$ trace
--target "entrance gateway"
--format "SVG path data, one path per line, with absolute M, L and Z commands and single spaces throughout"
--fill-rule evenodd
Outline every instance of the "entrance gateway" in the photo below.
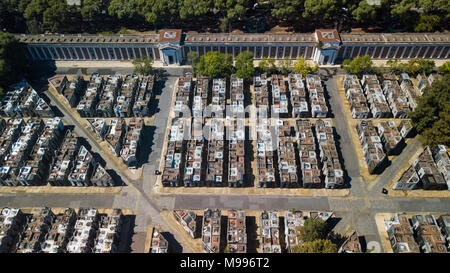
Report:
M 166 29 L 160 31 L 159 36 L 159 40 L 158 47 L 163 65 L 180 65 L 185 57 L 181 46 L 182 44 L 182 38 L 183 34 L 181 29 Z

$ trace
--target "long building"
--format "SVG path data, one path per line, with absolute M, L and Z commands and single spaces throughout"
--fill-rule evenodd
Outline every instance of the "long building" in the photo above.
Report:
M 246 221 L 246 214 L 244 210 L 229 210 L 228 213 L 227 241 L 229 250 L 232 253 L 247 253 L 247 244 Z
M 205 209 L 203 217 L 203 223 L 202 236 L 201 238 L 203 250 L 207 253 L 218 253 L 221 248 L 221 211 L 217 209 L 215 210 L 209 209 Z
M 279 178 L 281 188 L 294 188 L 299 186 L 299 180 L 298 175 L 296 155 L 294 142 L 295 142 L 290 125 L 288 123 L 281 120 L 277 120 L 278 124 L 277 123 L 278 139 L 277 138 L 278 146 L 277 150 L 278 158 L 278 171 L 280 179 Z
M 280 240 L 281 238 L 280 231 L 279 218 L 278 211 L 262 211 L 260 215 L 260 247 L 261 253 L 281 253 L 281 244 Z
M 245 168 L 245 127 L 243 119 L 235 119 L 230 126 L 226 128 L 230 131 L 227 131 L 229 140 L 228 153 L 228 179 L 227 179 L 229 187 L 238 187 L 245 186 L 246 177 Z
M 26 46 L 25 52 L 28 59 L 33 60 L 129 60 L 144 56 L 161 62 L 165 65 L 174 64 L 180 65 L 186 59 L 189 52 L 194 51 L 200 56 L 212 51 L 231 54 L 235 58 L 241 51 L 248 51 L 252 52 L 256 60 L 269 57 L 276 59 L 303 57 L 307 60 L 312 60 L 320 64 L 333 64 L 342 60 L 368 54 L 373 59 L 388 59 L 392 58 L 405 59 L 415 58 L 436 59 L 449 59 L 450 45 L 450 35 L 446 33 L 339 33 L 334 29 L 318 29 L 313 33 L 277 34 L 249 33 L 245 34 L 223 33 L 183 33 L 181 29 L 165 29 L 156 34 L 124 35 L 62 34 L 42 34 L 38 35 L 16 34 L 17 39 Z M 321 47 L 315 46 L 320 42 Z
M 186 140 L 184 140 L 185 129 L 186 125 L 184 119 L 173 119 L 169 135 L 169 139 L 167 145 L 166 155 L 165 156 L 164 167 L 162 175 L 162 182 L 163 186 L 177 187 L 181 185 L 182 173 L 184 165 L 183 158 L 185 151 Z
M 302 178 L 303 188 L 320 188 L 324 185 L 321 180 L 321 173 L 319 167 L 317 156 L 317 151 L 315 143 L 314 135 L 312 130 L 313 126 L 309 120 L 298 119 L 295 125 L 299 156 Z

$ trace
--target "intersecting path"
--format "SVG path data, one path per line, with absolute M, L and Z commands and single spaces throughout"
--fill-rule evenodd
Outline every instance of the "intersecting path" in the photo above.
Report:
M 85 138 L 91 146 L 93 151 L 99 154 L 106 161 L 106 168 L 115 170 L 127 186 L 122 187 L 121 193 L 114 194 L 0 194 L 0 206 L 35 207 L 41 206 L 56 207 L 96 207 L 101 208 L 116 207 L 134 210 L 136 217 L 134 231 L 142 235 L 138 241 L 145 240 L 145 235 L 150 225 L 159 225 L 164 230 L 173 234 L 176 240 L 183 242 L 182 236 L 161 217 L 161 211 L 179 208 L 184 209 L 193 209 L 216 208 L 227 209 L 231 208 L 257 210 L 264 209 L 288 209 L 333 211 L 341 219 L 333 230 L 343 234 L 355 228 L 360 234 L 366 236 L 366 241 L 380 241 L 375 222 L 375 214 L 383 212 L 448 212 L 450 205 L 450 198 L 396 198 L 383 195 L 380 190 L 387 185 L 399 171 L 401 164 L 420 149 L 420 143 L 416 140 L 410 141 L 403 151 L 375 181 L 366 182 L 360 173 L 358 157 L 349 134 L 349 127 L 342 111 L 343 104 L 339 96 L 335 76 L 327 81 L 328 99 L 332 114 L 342 156 L 343 164 L 349 178 L 350 194 L 345 197 L 318 197 L 275 195 L 216 195 L 212 194 L 158 195 L 152 192 L 152 184 L 155 180 L 154 171 L 159 167 L 174 87 L 177 77 L 169 76 L 165 82 L 158 100 L 154 117 L 152 135 L 145 140 L 151 142 L 150 153 L 147 162 L 143 167 L 141 179 L 136 180 L 131 178 L 119 168 L 117 162 L 121 159 L 104 152 L 93 132 L 87 129 L 66 108 L 51 92 L 45 92 L 52 102 L 64 115 L 63 120 L 66 125 L 73 125 L 77 135 Z M 144 252 L 143 242 L 136 242 L 135 252 Z M 188 244 L 183 244 L 184 252 L 193 252 Z

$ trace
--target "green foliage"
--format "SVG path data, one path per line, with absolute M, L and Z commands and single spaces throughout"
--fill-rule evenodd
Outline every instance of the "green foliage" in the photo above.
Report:
M 304 8 L 304 0 L 268 0 L 269 3 L 271 7 L 271 15 L 275 18 L 283 20 L 294 20 L 301 19 L 301 13 Z M 259 1 L 263 3 L 267 2 L 268 1 L 264 1 Z
M 42 27 L 51 31 L 52 32 L 57 32 L 65 26 L 68 7 L 65 0 L 32 0 L 27 6 L 24 12 L 24 16 L 27 20 L 27 24 L 30 32 L 42 31 Z
M 259 63 L 258 66 L 259 70 L 269 74 L 274 72 L 276 71 L 275 60 L 272 58 L 267 58 L 263 57 Z
M 344 28 L 373 26 L 385 28 L 406 28 L 410 31 L 425 32 L 443 29 L 449 29 L 450 7 L 448 0 L 381 0 L 381 5 L 369 5 L 367 0 L 236 0 L 83 0 L 81 7 L 68 6 L 65 0 L 1 0 L 0 5 L 0 29 L 6 28 L 11 31 L 20 33 L 27 29 L 32 33 L 41 33 L 48 30 L 56 32 L 73 32 L 77 28 L 75 20 L 89 21 L 91 23 L 83 25 L 82 31 L 106 31 L 120 28 L 124 23 L 128 26 L 133 25 L 140 28 L 146 25 L 151 28 L 182 26 L 184 22 L 194 22 L 193 28 L 214 27 L 219 26 L 220 31 L 230 31 L 231 24 L 246 16 L 246 21 L 251 17 L 254 3 L 259 3 L 257 13 L 267 11 L 267 20 L 279 25 L 286 24 L 282 21 L 294 22 L 306 31 L 313 28 L 346 27 Z M 208 26 L 201 25 L 209 21 Z
M 348 72 L 346 73 L 358 74 L 369 73 L 373 71 L 373 63 L 370 56 L 369 55 L 365 55 L 363 56 L 359 56 L 353 59 L 354 60 L 347 59 L 343 61 L 343 68 Z
M 318 66 L 317 65 L 313 66 L 309 65 L 303 57 L 299 57 L 294 63 L 293 72 L 295 73 L 299 73 L 305 76 L 308 74 L 310 74 L 317 71 L 318 70 Z
M 246 80 L 251 79 L 254 73 L 253 54 L 252 52 L 247 51 L 243 51 L 236 57 L 236 61 L 235 65 L 236 69 L 236 76 L 239 78 L 248 79 Z
M 145 21 L 154 25 L 165 23 L 170 23 L 175 19 L 179 17 L 179 1 L 175 0 L 133 0 L 137 2 L 138 8 L 138 12 L 145 20 Z
M 64 26 L 65 21 L 68 7 L 65 0 L 51 0 L 47 3 L 49 3 L 49 7 L 44 11 L 43 16 L 43 23 L 44 27 L 48 29 L 52 32 L 56 32 Z
M 366 23 L 376 19 L 377 11 L 378 10 L 380 6 L 372 5 L 367 4 L 367 0 L 362 0 L 364 1 L 360 1 L 358 7 L 352 11 L 352 15 L 355 20 L 359 22 Z
M 450 104 L 448 103 L 450 100 L 450 74 L 444 75 L 442 80 L 435 80 L 431 86 L 424 89 L 424 95 L 418 98 L 417 99 L 417 107 L 409 115 L 414 126 L 418 132 L 422 134 L 422 140 L 425 145 L 430 145 L 441 144 L 450 145 Z
M 417 23 L 414 27 L 414 31 L 417 32 L 431 32 L 433 31 L 439 26 L 440 22 L 440 16 L 432 14 L 419 14 L 419 19 Z
M 214 0 L 214 8 L 218 9 L 223 15 L 232 21 L 233 21 L 245 14 L 246 8 L 249 4 L 249 0 Z
M 408 71 L 408 66 L 406 63 L 402 63 L 399 59 L 389 59 L 386 63 L 387 66 L 391 72 L 396 73 L 402 73 Z
M 442 66 L 441 65 L 438 69 L 438 72 L 442 74 L 450 74 L 450 61 L 445 62 Z
M 48 2 L 47 0 L 32 0 L 27 6 L 24 12 L 24 16 L 27 20 L 32 19 L 36 19 L 40 21 L 42 21 L 43 14 L 48 7 L 49 7 Z
M 94 19 L 95 17 L 96 16 L 101 13 L 102 3 L 104 1 L 100 0 L 84 0 L 83 2 L 82 0 L 81 13 L 83 19 Z
M 199 16 L 203 16 L 207 14 L 212 8 L 213 4 L 212 0 L 180 0 L 179 3 L 179 13 L 181 19 L 188 19 Z
M 320 218 L 312 219 L 314 218 L 309 218 L 305 220 L 304 225 L 299 228 L 299 239 L 303 242 L 310 242 L 321 239 L 324 239 L 326 235 L 328 226 L 326 222 Z
M 318 41 L 315 45 L 316 48 L 320 50 L 321 48 L 322 50 L 323 45 L 324 44 L 320 41 Z
M 301 244 L 293 248 L 293 253 L 337 253 L 337 246 L 329 240 L 321 239 L 317 239 L 312 241 Z
M 223 54 L 216 51 L 209 51 L 206 55 L 202 55 L 199 61 L 196 66 L 197 68 L 197 72 L 202 75 L 212 78 L 228 77 L 232 74 L 233 70 L 233 63 L 232 56 L 228 54 Z
M 231 249 L 229 245 L 227 245 L 224 250 L 224 253 L 231 253 Z
M 197 75 L 197 65 L 199 61 L 199 57 L 196 51 L 190 51 L 187 55 L 188 63 L 191 64 L 193 70 L 193 74 L 194 76 Z
M 32 18 L 26 21 L 26 25 L 27 29 L 30 34 L 38 34 L 43 32 L 42 24 L 39 20 L 35 18 Z
M 0 88 L 4 88 L 2 89 L 5 90 L 13 83 L 19 79 L 25 68 L 25 61 L 24 52 L 22 47 L 14 36 L 14 35 L 8 33 L 0 32 Z
M 430 74 L 433 69 L 435 65 L 435 61 L 423 59 L 415 58 L 414 59 L 410 59 L 407 64 L 407 68 L 406 69 L 407 73 L 415 75 L 420 74 Z
M 135 68 L 134 69 L 134 73 L 138 74 L 147 75 L 151 74 L 153 69 L 152 67 L 153 63 L 153 60 L 145 56 L 143 56 L 143 57 L 135 59 L 132 62 Z
M 137 0 L 129 0 L 131 1 L 123 0 L 111 0 L 109 5 L 108 7 L 108 11 L 111 16 L 115 16 L 119 19 L 132 19 L 136 14 L 138 10 L 137 4 Z
M 309 18 L 315 21 L 320 21 L 318 22 L 324 23 L 334 18 L 338 14 L 342 12 L 340 6 L 340 0 L 305 0 L 304 7 L 303 17 Z
M 98 34 L 105 35 L 111 35 L 116 33 L 113 31 L 101 31 L 103 32 L 99 32 Z
M 281 74 L 286 75 L 291 71 L 292 67 L 292 59 L 289 57 L 287 57 L 279 61 L 279 69 L 278 69 Z
M 224 17 L 219 19 L 219 27 L 220 31 L 224 33 L 227 32 L 229 21 L 230 20 L 226 17 Z
M 124 27 L 122 27 L 118 32 L 118 34 L 129 34 L 129 31 Z

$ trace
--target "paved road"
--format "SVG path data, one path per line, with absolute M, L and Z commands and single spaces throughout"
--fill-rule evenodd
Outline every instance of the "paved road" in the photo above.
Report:
M 51 92 L 45 92 L 51 100 L 62 112 L 64 116 L 63 118 L 65 125 L 74 125 L 76 134 L 85 138 L 91 146 L 93 151 L 99 154 L 106 162 L 106 168 L 115 170 L 127 186 L 120 195 L 107 197 L 98 203 L 97 196 L 86 195 L 92 198 L 83 203 L 72 203 L 78 207 L 82 206 L 113 207 L 128 208 L 136 211 L 135 232 L 145 232 L 150 223 L 161 226 L 165 231 L 172 231 L 172 227 L 169 227 L 161 217 L 160 212 L 161 201 L 158 203 L 154 198 L 150 196 L 150 187 L 149 182 L 152 177 L 155 161 L 150 159 L 144 168 L 145 172 L 142 179 L 138 180 L 130 179 L 127 174 L 121 171 L 116 162 L 120 158 L 114 158 L 104 152 L 92 133 L 81 124 L 78 121 Z M 151 149 L 155 153 L 151 153 L 151 157 L 157 157 L 161 152 L 162 139 L 167 125 L 167 117 L 169 112 L 169 108 L 165 106 L 171 101 L 173 88 L 177 77 L 169 77 L 165 82 L 155 116 L 156 133 L 156 140 Z M 103 204 L 108 206 L 97 206 L 96 204 L 103 205 Z M 138 252 L 142 252 L 142 249 L 137 249 Z M 31 198 L 33 201 L 37 198 Z M 67 195 L 65 199 L 69 199 Z M 177 234 L 173 235 L 177 238 Z M 35 203 L 40 205 L 40 202 Z
M 404 148 L 400 155 L 392 161 L 390 166 L 385 169 L 382 174 L 379 175 L 375 182 L 369 187 L 369 191 L 371 195 L 376 195 L 381 193 L 382 188 L 387 186 L 391 180 L 397 173 L 401 171 L 401 167 L 403 166 L 405 162 L 410 160 L 419 150 L 423 149 L 417 137 L 409 143 Z
M 344 233 L 352 229 L 357 229 L 359 233 L 365 236 L 367 241 L 373 240 L 380 241 L 376 227 L 374 217 L 375 213 L 382 212 L 400 212 L 404 211 L 415 212 L 447 212 L 450 205 L 450 198 L 394 198 L 385 196 L 380 193 L 382 187 L 386 186 L 397 172 L 401 162 L 411 157 L 418 148 L 418 143 L 414 141 L 408 144 L 400 156 L 385 171 L 377 180 L 368 185 L 360 175 L 358 163 L 358 158 L 348 132 L 349 128 L 342 111 L 342 105 L 336 84 L 336 77 L 331 78 L 326 82 L 329 96 L 329 104 L 333 114 L 339 148 L 342 152 L 342 159 L 348 178 L 348 182 L 350 189 L 350 196 L 344 197 L 317 197 L 246 195 L 229 195 L 225 196 L 217 195 L 155 195 L 151 190 L 154 179 L 153 171 L 159 166 L 169 113 L 169 108 L 176 79 L 174 75 L 178 75 L 183 71 L 174 69 L 162 87 L 162 91 L 157 101 L 153 124 L 145 138 L 149 146 L 145 148 L 149 151 L 147 161 L 144 165 L 142 178 L 138 180 L 129 179 L 125 173 L 119 173 L 127 186 L 118 194 L 67 194 L 63 195 L 37 194 L 6 194 L 0 195 L 0 205 L 26 207 L 41 206 L 45 205 L 51 207 L 79 207 L 83 206 L 106 207 L 120 207 L 134 210 L 136 214 L 135 229 L 136 235 L 134 240 L 142 240 L 144 232 L 148 229 L 149 225 L 159 225 L 165 230 L 171 232 L 177 241 L 182 242 L 179 234 L 171 227 L 167 225 L 160 215 L 162 209 L 184 208 L 201 209 L 209 207 L 228 209 L 233 208 L 257 210 L 262 209 L 289 209 L 294 208 L 304 210 L 331 210 L 342 217 L 333 230 L 339 233 Z M 85 129 L 54 96 L 48 93 L 49 99 L 63 112 L 65 123 L 75 125 L 76 133 L 86 139 L 91 146 L 93 151 L 99 153 L 106 162 L 107 168 L 118 170 L 115 160 L 121 160 L 104 154 L 90 131 Z M 94 68 L 80 72 L 87 73 L 98 72 L 104 74 L 113 74 L 117 72 L 128 73 L 132 71 L 115 69 Z M 58 73 L 78 73 L 78 69 L 64 68 L 58 68 Z M 143 252 L 143 243 L 134 249 L 135 252 Z M 189 246 L 184 245 L 186 253 L 192 251 Z

